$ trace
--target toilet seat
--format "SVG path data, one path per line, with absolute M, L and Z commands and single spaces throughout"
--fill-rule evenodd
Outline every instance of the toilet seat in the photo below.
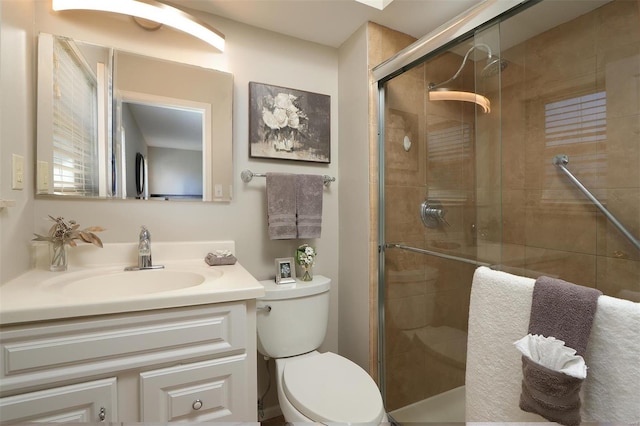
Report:
M 333 353 L 329 352 L 288 361 L 283 372 L 283 389 L 287 398 L 298 411 L 312 420 L 322 422 L 355 423 L 371 423 L 378 424 L 384 417 L 385 413 L 380 393 L 374 381 L 361 367 L 347 359 Z

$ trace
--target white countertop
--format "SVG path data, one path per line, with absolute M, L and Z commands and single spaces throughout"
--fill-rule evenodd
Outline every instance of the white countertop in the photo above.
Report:
M 240 263 L 224 266 L 208 266 L 204 260 L 207 253 L 222 249 L 234 252 L 235 246 L 232 241 L 215 242 L 152 243 L 153 264 L 164 264 L 166 271 L 187 271 L 201 275 L 206 279 L 200 284 L 176 290 L 129 295 L 112 295 L 106 288 L 98 294 L 76 294 L 59 291 L 60 283 L 70 282 L 89 277 L 113 274 L 117 277 L 124 271 L 124 267 L 134 265 L 137 260 L 136 244 L 107 244 L 101 249 L 87 244 L 69 249 L 69 269 L 64 272 L 49 272 L 47 263 L 48 251 L 46 244 L 34 246 L 35 268 L 0 286 L 0 325 L 86 316 L 139 311 L 253 299 L 264 296 L 264 288 Z M 155 273 L 153 271 L 136 271 L 131 274 Z

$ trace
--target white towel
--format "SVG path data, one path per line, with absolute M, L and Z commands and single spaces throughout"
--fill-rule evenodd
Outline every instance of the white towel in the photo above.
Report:
M 545 421 L 542 417 L 520 410 L 518 406 L 522 380 L 521 355 L 512 344 L 527 334 L 535 280 L 479 267 L 474 274 L 470 305 L 466 385 L 466 420 L 472 422 L 497 421 L 506 422 Z M 588 368 L 588 375 L 582 387 L 582 405 L 581 414 L 583 422 L 640 423 L 640 304 L 602 295 L 598 301 L 598 305 L 585 358 Z
M 524 412 L 519 407 L 522 376 L 521 356 L 512 343 L 527 334 L 530 314 L 534 280 L 481 267 L 477 269 L 474 275 L 471 293 L 468 334 L 466 378 L 466 420 L 475 422 L 482 421 L 547 421 L 540 416 Z
M 590 340 L 585 357 L 588 369 L 588 375 L 583 387 L 584 388 L 582 414 L 583 421 L 594 422 L 640 423 L 640 303 L 604 296 L 598 298 L 598 306 L 592 327 Z

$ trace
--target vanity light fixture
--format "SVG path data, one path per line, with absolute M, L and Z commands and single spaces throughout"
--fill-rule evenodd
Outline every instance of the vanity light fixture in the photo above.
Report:
M 117 13 L 152 21 L 169 26 L 198 38 L 208 43 L 221 52 L 224 52 L 225 42 L 224 35 L 205 23 L 200 22 L 192 16 L 177 8 L 152 0 L 52 0 L 52 7 L 53 11 L 74 10 L 90 10 Z

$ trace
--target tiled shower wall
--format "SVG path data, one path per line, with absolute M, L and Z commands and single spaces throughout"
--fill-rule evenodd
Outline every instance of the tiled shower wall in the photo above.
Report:
M 370 158 L 369 162 L 370 234 L 369 252 L 370 260 L 370 291 L 369 295 L 370 307 L 370 364 L 372 368 L 371 375 L 378 381 L 378 328 L 379 324 L 378 317 L 378 225 L 378 156 L 377 83 L 370 77 L 369 86 L 369 148 Z M 371 22 L 367 25 L 368 51 L 368 62 L 371 68 L 389 58 L 417 39 Z
M 513 272 L 528 276 L 551 275 L 579 284 L 598 288 L 608 295 L 640 301 L 640 254 L 600 212 L 551 164 L 554 155 L 565 154 L 569 156 L 568 169 L 637 237 L 640 233 L 640 2 L 622 0 L 611 3 L 505 50 L 502 56 L 510 62 L 502 75 L 502 179 L 504 260 Z M 569 134 L 558 136 L 552 129 L 562 102 L 574 105 L 567 110 L 582 108 L 581 133 L 579 137 Z M 576 132 L 575 125 L 567 121 L 565 133 Z
M 447 102 L 427 102 L 426 85 L 452 76 L 462 57 L 448 52 L 392 80 L 387 88 L 385 131 L 386 179 L 386 240 L 459 256 L 501 262 L 507 271 L 526 276 L 551 275 L 586 286 L 598 286 L 605 294 L 640 301 L 640 255 L 593 205 L 584 198 L 551 163 L 554 154 L 568 154 L 569 168 L 636 236 L 640 233 L 640 2 L 618 0 L 512 47 L 504 39 L 502 56 L 510 62 L 501 76 L 501 96 L 485 82 L 494 113 L 475 117 L 473 106 Z M 473 266 L 393 249 L 387 250 L 385 307 L 386 323 L 385 353 L 387 409 L 392 410 L 463 384 L 469 295 Z M 377 133 L 375 93 L 372 89 L 371 131 L 372 313 L 376 310 L 377 260 Z M 384 59 L 413 40 L 371 23 L 369 28 L 371 64 L 375 64 L 376 46 L 386 46 Z M 444 202 L 450 225 L 435 229 L 424 228 L 419 217 L 419 205 L 427 196 Z M 555 133 L 551 129 L 566 103 L 581 110 L 583 131 L 578 138 Z M 437 144 L 453 128 L 458 142 L 443 152 Z M 458 83 L 473 91 L 474 75 L 463 74 Z M 405 135 L 413 142 L 408 152 L 402 147 Z M 590 113 L 595 101 L 598 111 Z

